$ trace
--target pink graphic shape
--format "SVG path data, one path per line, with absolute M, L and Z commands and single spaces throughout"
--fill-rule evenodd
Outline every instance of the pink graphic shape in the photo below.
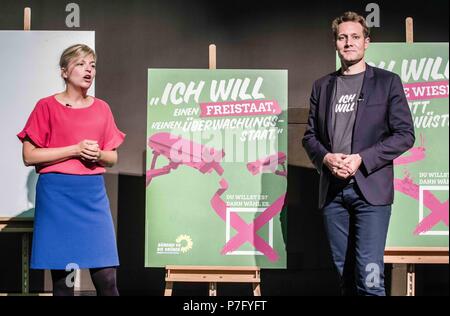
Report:
M 247 241 L 254 241 L 257 231 L 260 229 L 282 210 L 284 203 L 285 198 L 286 194 L 283 194 L 271 205 L 258 216 L 252 223 L 248 224 L 244 228 L 240 229 L 236 235 L 231 238 L 223 248 L 221 252 L 223 254 L 233 251 L 240 247 L 244 243 Z M 255 242 L 255 246 L 258 250 L 262 245 L 256 239 Z
M 449 81 L 439 81 L 437 82 L 423 82 L 404 84 L 403 85 L 408 101 L 419 100 L 428 100 L 438 98 L 449 98 L 449 92 L 448 87 Z
M 224 151 L 208 147 L 166 132 L 161 132 L 151 136 L 148 141 L 148 146 L 153 149 L 153 154 L 154 154 L 151 166 L 151 169 L 146 172 L 146 182 L 148 186 L 154 177 L 167 174 L 173 169 L 175 169 L 180 165 L 186 165 L 198 170 L 202 173 L 210 173 L 214 171 L 221 175 L 223 174 L 223 169 L 220 163 L 224 155 Z M 156 164 L 156 159 L 161 155 L 165 156 L 169 161 L 168 165 L 159 169 L 154 169 Z
M 287 176 L 287 173 L 285 165 L 286 159 L 286 154 L 282 152 L 277 153 L 269 156 L 247 164 L 247 168 L 252 175 L 256 175 L 265 172 L 274 173 L 280 176 Z M 279 164 L 284 169 L 281 171 L 277 170 Z
M 244 100 L 246 101 L 232 102 L 200 103 L 200 107 L 201 111 L 200 117 L 217 117 L 240 116 L 247 116 L 270 115 L 278 115 L 282 113 L 282 111 L 277 101 L 273 100 Z
M 426 156 L 425 151 L 426 153 L 426 149 L 424 146 L 425 139 L 423 135 L 421 134 L 420 133 L 421 145 L 421 146 L 414 147 L 406 152 L 410 154 L 407 156 L 403 155 L 394 160 L 394 165 L 403 165 L 408 164 L 419 161 L 424 160 Z
M 424 147 L 415 147 L 410 149 L 408 152 L 411 155 L 407 156 L 401 156 L 394 160 L 394 165 L 403 165 L 408 164 L 419 161 L 425 159 L 425 154 L 426 148 Z
M 424 191 L 424 199 L 423 204 L 432 212 L 422 220 L 416 227 L 413 234 L 417 235 L 429 231 L 442 220 L 448 227 L 449 223 L 448 200 L 442 203 L 437 199 L 435 195 L 428 191 Z M 419 193 L 420 195 L 420 187 L 410 178 L 408 172 L 403 179 L 394 179 L 394 189 L 418 201 L 420 200 Z M 425 139 L 421 133 L 420 137 L 421 141 L 421 146 L 419 146 L 412 148 L 408 151 L 409 155 L 400 157 L 394 160 L 394 165 L 405 165 L 426 159 L 426 148 L 424 147 Z
M 415 235 L 428 231 L 442 220 L 449 227 L 449 223 L 448 200 L 442 203 L 429 191 L 424 191 L 423 203 L 431 212 L 428 216 L 423 219 L 416 227 L 414 231 Z M 418 201 L 419 201 L 419 196 L 420 190 L 419 185 L 415 184 L 411 178 L 407 175 L 402 179 L 394 179 L 394 186 L 395 190 L 403 193 Z
M 233 228 L 239 232 L 241 231 L 245 232 L 245 236 L 250 238 L 245 239 L 250 242 L 254 247 L 265 255 L 268 259 L 268 260 L 273 262 L 279 259 L 279 257 L 277 253 L 264 239 L 257 235 L 255 231 L 249 231 L 249 225 L 237 214 L 233 212 L 230 215 L 230 224 Z M 220 187 L 214 195 L 211 201 L 211 205 L 215 211 L 223 221 L 226 221 L 227 206 L 225 202 L 221 199 L 222 194 L 228 189 L 228 182 L 223 178 L 220 182 Z M 224 254 L 223 250 L 221 253 Z

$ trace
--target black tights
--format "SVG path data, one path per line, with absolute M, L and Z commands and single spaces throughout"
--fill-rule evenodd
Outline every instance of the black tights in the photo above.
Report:
M 98 268 L 90 269 L 90 274 L 98 296 L 117 296 L 119 295 L 116 284 L 116 267 L 107 267 L 105 268 Z M 68 275 L 74 272 L 72 271 L 58 270 L 51 270 L 52 281 L 53 285 L 53 296 L 74 296 L 74 286 L 69 286 L 65 283 L 68 276 L 69 276 L 69 282 L 73 282 L 73 278 L 74 277 Z

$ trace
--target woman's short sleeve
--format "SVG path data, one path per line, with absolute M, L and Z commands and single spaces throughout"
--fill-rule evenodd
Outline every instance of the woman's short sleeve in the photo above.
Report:
M 23 130 L 16 136 L 23 142 L 27 136 L 39 147 L 44 148 L 48 147 L 50 132 L 50 118 L 48 108 L 46 102 L 41 99 L 36 105 L 34 109 L 30 115 Z
M 118 148 L 122 143 L 124 140 L 126 135 L 122 132 L 120 131 L 116 125 L 113 115 L 108 105 L 107 117 L 105 129 L 104 140 L 103 150 L 114 150 Z

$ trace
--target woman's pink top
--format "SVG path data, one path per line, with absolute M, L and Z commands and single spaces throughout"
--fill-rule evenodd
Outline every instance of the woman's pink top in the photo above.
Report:
M 85 108 L 73 108 L 65 106 L 58 102 L 54 95 L 42 99 L 38 101 L 34 109 L 30 115 L 24 128 L 17 136 L 23 142 L 27 135 L 38 147 L 45 148 L 52 148 L 63 147 L 77 144 L 83 140 L 95 140 L 98 142 L 100 149 L 109 151 L 118 148 L 125 138 L 125 134 L 118 129 L 115 123 L 113 115 L 108 105 L 105 101 L 95 98 L 93 104 Z M 47 173 L 54 172 L 59 173 L 80 175 L 99 174 L 105 172 L 105 168 L 96 163 L 83 161 L 79 158 L 74 158 L 48 166 L 36 166 L 37 173 Z

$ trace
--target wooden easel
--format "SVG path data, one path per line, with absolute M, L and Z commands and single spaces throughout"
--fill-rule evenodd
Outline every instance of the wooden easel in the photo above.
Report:
M 392 247 L 385 249 L 384 262 L 393 264 L 391 291 L 391 295 L 398 296 L 415 296 L 415 264 L 449 264 L 449 247 L 416 247 L 412 248 Z M 413 19 L 409 17 L 405 20 L 406 34 L 406 43 L 411 44 L 413 43 Z
M 172 296 L 173 286 L 173 282 L 194 282 L 209 283 L 209 296 L 217 296 L 217 283 L 223 282 L 226 283 L 252 283 L 253 291 L 254 296 L 261 296 L 260 281 L 260 268 L 255 266 L 185 266 L 169 265 L 166 266 L 165 279 L 165 287 L 164 296 Z M 215 70 L 217 66 L 216 59 L 216 46 L 212 43 L 209 47 L 209 70 Z
M 172 296 L 173 286 L 173 282 L 198 282 L 209 283 L 209 296 L 217 296 L 217 282 L 230 283 L 252 283 L 253 291 L 254 296 L 261 296 L 260 283 L 260 271 L 259 267 L 243 266 L 238 267 L 226 266 L 166 266 L 166 270 L 165 279 L 166 283 L 164 295 L 167 296 Z
M 29 219 L 22 219 L 0 218 L 0 233 L 22 233 L 21 244 L 21 282 L 22 286 L 21 288 L 21 292 L 16 295 L 29 295 L 29 263 L 30 235 L 33 231 L 33 221 Z M 0 293 L 0 296 L 11 295 L 10 293 Z
M 430 247 L 398 248 L 392 247 L 390 248 L 386 248 L 384 258 L 385 263 L 393 263 L 391 295 L 398 296 L 415 296 L 415 264 L 449 264 L 449 247 Z
M 46 293 L 29 293 L 29 265 L 30 257 L 29 259 L 30 243 L 30 235 L 33 231 L 33 219 L 27 218 L 0 218 L 0 233 L 22 233 L 21 244 L 21 278 L 22 288 L 21 293 L 0 293 L 0 296 L 13 295 L 50 295 Z M 24 23 L 23 27 L 24 31 L 29 31 L 31 28 L 31 10 L 28 6 L 24 10 Z

